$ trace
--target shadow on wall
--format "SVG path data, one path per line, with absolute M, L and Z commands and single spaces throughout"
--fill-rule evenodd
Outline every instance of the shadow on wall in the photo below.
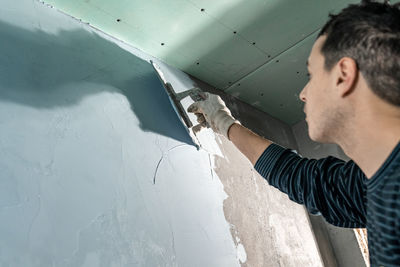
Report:
M 100 93 L 105 90 L 125 95 L 130 104 L 132 110 L 138 119 L 142 130 L 154 132 L 177 140 L 192 145 L 193 143 L 172 107 L 166 93 L 154 71 L 149 63 L 124 50 L 114 43 L 86 30 L 61 31 L 57 34 L 50 34 L 40 30 L 31 31 L 8 24 L 0 21 L 0 101 L 9 101 L 37 108 L 50 109 L 78 104 L 85 96 Z M 92 86 L 81 86 L 85 83 Z M 76 88 L 73 92 L 70 88 Z

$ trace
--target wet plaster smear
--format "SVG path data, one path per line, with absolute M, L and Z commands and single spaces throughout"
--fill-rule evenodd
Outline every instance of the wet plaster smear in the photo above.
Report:
M 38 1 L 26 0 L 1 0 L 0 12 L 0 266 L 239 266 L 254 261 L 279 263 L 281 254 L 289 259 L 291 239 L 298 238 L 298 229 L 285 237 L 285 255 L 264 246 L 251 247 L 251 237 L 257 236 L 252 226 L 241 226 L 239 219 L 236 228 L 230 222 L 242 217 L 241 212 L 234 209 L 245 196 L 238 196 L 237 202 L 225 206 L 227 198 L 223 182 L 229 182 L 233 193 L 232 174 L 222 179 L 217 176 L 215 158 L 209 151 L 217 151 L 213 133 L 208 133 L 208 149 L 197 150 L 171 107 L 169 100 L 148 61 L 150 57 Z M 294 250 L 309 264 L 319 261 L 309 228 L 299 236 L 308 240 L 307 248 Z M 190 81 L 179 78 L 184 74 L 160 63 L 176 87 L 191 87 Z M 269 221 L 254 221 L 258 228 L 264 225 L 269 230 L 268 223 L 280 224 L 280 217 L 275 216 Z M 218 151 L 222 177 L 229 161 Z M 262 260 L 265 250 L 276 252 L 275 259 Z M 263 234 L 262 238 L 267 246 L 269 241 Z M 284 228 L 278 231 L 284 235 Z

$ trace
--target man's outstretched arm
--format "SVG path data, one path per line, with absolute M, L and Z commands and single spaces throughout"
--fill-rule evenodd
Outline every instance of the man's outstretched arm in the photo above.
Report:
M 261 137 L 248 129 L 237 123 L 235 123 L 228 129 L 228 137 L 237 148 L 249 159 L 253 166 L 254 166 L 259 158 L 266 149 L 272 142 L 266 139 Z
M 205 100 L 197 102 L 191 105 L 188 110 L 196 114 L 199 122 L 198 129 L 209 125 L 214 131 L 223 135 L 232 141 L 237 148 L 249 159 L 255 168 L 270 184 L 288 195 L 290 199 L 300 204 L 304 204 L 311 214 L 322 214 L 328 222 L 337 226 L 346 227 L 365 227 L 365 209 L 363 199 L 364 195 L 363 180 L 363 173 L 354 162 L 345 162 L 334 157 L 330 157 L 318 160 L 302 158 L 293 151 L 281 147 L 259 136 L 241 125 L 231 114 L 220 97 L 210 94 L 206 94 Z

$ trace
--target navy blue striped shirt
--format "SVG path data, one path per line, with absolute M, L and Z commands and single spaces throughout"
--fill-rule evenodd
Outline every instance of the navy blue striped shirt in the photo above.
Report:
M 368 179 L 357 165 L 352 161 L 346 162 L 334 157 L 329 157 L 317 160 L 303 158 L 293 151 L 273 144 L 266 149 L 255 164 L 255 169 L 272 185 L 288 195 L 290 199 L 300 204 L 304 204 L 311 214 L 320 214 L 330 223 L 336 226 L 351 228 L 367 228 L 370 259 L 371 266 L 400 266 L 400 142 L 372 178 Z

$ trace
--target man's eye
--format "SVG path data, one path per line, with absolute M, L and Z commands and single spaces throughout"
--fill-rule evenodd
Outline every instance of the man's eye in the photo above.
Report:
M 307 73 L 307 76 L 310 80 L 311 78 L 311 74 L 309 73 Z

